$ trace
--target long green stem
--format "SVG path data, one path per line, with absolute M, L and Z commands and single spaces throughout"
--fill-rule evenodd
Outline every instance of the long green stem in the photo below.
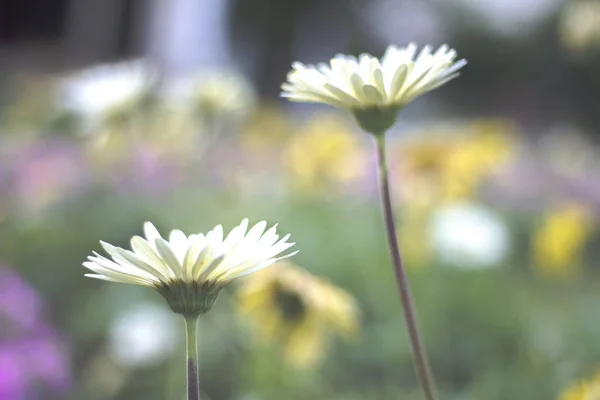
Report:
M 198 317 L 195 316 L 191 317 L 185 317 L 186 333 L 187 370 L 187 400 L 200 400 L 199 391 L 198 357 L 197 346 L 197 325 Z
M 375 135 L 378 160 L 378 168 L 380 195 L 387 237 L 397 284 L 408 332 L 418 379 L 421 387 L 427 400 L 437 400 L 437 393 L 434 380 L 431 373 L 426 352 L 420 334 L 414 305 L 406 272 L 402 262 L 398 243 L 389 187 L 388 172 L 386 157 L 385 134 Z

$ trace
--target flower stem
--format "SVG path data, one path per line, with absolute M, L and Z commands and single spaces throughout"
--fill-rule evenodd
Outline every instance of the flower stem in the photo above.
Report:
M 426 352 L 420 334 L 414 305 L 406 272 L 402 262 L 398 243 L 389 187 L 387 162 L 386 157 L 385 133 L 375 135 L 377 153 L 380 196 L 388 243 L 394 269 L 395 275 L 411 346 L 417 375 L 421 387 L 427 400 L 436 400 L 438 396 L 430 369 Z
M 191 317 L 185 317 L 186 333 L 187 372 L 187 400 L 200 400 L 199 391 L 198 357 L 197 350 L 197 326 L 198 316 L 193 316 Z

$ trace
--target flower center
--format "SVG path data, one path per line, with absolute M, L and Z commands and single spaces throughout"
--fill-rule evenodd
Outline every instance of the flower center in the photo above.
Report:
M 304 316 L 306 312 L 306 307 L 300 296 L 296 293 L 277 286 L 275 290 L 275 301 L 276 301 L 283 319 L 288 322 L 293 323 L 300 321 Z

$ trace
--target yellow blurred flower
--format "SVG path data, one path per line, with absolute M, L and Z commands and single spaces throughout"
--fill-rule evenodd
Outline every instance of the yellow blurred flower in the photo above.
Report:
M 448 199 L 462 199 L 471 197 L 478 184 L 500 164 L 508 159 L 514 144 L 510 136 L 511 127 L 504 121 L 477 121 L 470 124 L 467 129 L 471 133 L 471 137 L 458 144 L 453 154 L 450 158 L 446 177 L 447 185 L 445 194 Z
M 294 182 L 303 188 L 311 190 L 322 190 L 336 184 L 346 184 L 361 178 L 365 170 L 365 157 L 358 135 L 354 134 L 347 121 L 336 116 L 325 114 L 314 118 L 299 132 L 291 137 L 283 153 L 283 161 L 287 164 L 287 168 Z
M 267 341 L 276 340 L 282 344 L 286 360 L 297 367 L 308 367 L 316 365 L 324 357 L 329 337 L 334 333 L 348 339 L 353 337 L 358 332 L 358 310 L 354 299 L 349 293 L 327 282 L 288 262 L 283 262 L 265 273 L 259 272 L 249 277 L 239 294 L 240 313 L 248 317 L 259 337 Z
M 449 158 L 452 153 L 451 146 L 444 140 L 438 136 L 427 136 L 417 139 L 412 139 L 401 144 L 396 151 L 398 162 L 399 173 L 391 176 L 397 176 L 401 181 L 402 185 L 392 185 L 400 190 L 399 197 L 403 198 L 408 197 L 411 203 L 426 206 L 439 198 L 440 194 L 440 187 L 444 172 L 448 163 Z
M 542 274 L 563 276 L 573 274 L 581 265 L 581 253 L 591 233 L 593 226 L 590 219 L 591 215 L 586 208 L 578 204 L 569 204 L 561 209 L 547 214 L 544 218 L 539 228 L 532 238 L 533 255 L 536 267 Z
M 512 127 L 505 120 L 483 120 L 471 122 L 465 126 L 455 127 L 436 135 L 428 133 L 401 143 L 396 152 L 403 185 L 397 185 L 405 191 L 399 195 L 403 197 L 410 197 L 412 201 L 427 203 L 443 201 L 452 201 L 469 199 L 473 196 L 480 183 L 500 165 L 508 159 L 514 148 L 514 141 L 511 136 Z
M 288 137 L 291 131 L 291 126 L 284 112 L 278 107 L 274 105 L 264 105 L 249 116 L 248 120 L 240 128 L 240 141 L 243 147 L 251 151 L 260 151 L 271 148 L 274 145 L 283 144 L 284 138 Z
M 580 382 L 572 386 L 566 390 L 560 395 L 559 400 L 596 400 L 600 399 L 600 373 L 596 377 L 590 380 Z

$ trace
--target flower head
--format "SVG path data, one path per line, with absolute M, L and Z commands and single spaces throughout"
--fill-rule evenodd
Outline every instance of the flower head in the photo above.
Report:
M 196 316 L 204 313 L 212 307 L 220 290 L 233 279 L 246 275 L 266 267 L 281 259 L 296 253 L 277 256 L 295 244 L 287 242 L 289 234 L 280 239 L 275 226 L 265 231 L 267 225 L 266 221 L 259 222 L 248 231 L 248 220 L 244 219 L 240 225 L 232 229 L 225 238 L 221 224 L 205 235 L 201 233 L 187 236 L 181 230 L 173 230 L 167 240 L 162 237 L 152 223 L 148 222 L 144 225 L 145 237 L 135 236 L 131 239 L 132 252 L 101 241 L 102 245 L 112 260 L 95 253 L 83 265 L 94 272 L 85 276 L 114 282 L 134 284 L 151 287 L 163 295 L 174 312 L 189 316 Z
M 260 336 L 267 340 L 279 340 L 283 346 L 286 359 L 291 363 L 300 367 L 312 366 L 322 359 L 329 335 L 333 332 L 348 338 L 354 335 L 358 328 L 358 310 L 354 299 L 350 294 L 320 278 L 314 276 L 305 270 L 290 263 L 283 263 L 272 273 L 261 272 L 248 279 L 240 293 L 240 312 L 249 317 Z
M 362 54 L 358 58 L 340 54 L 331 59 L 330 64 L 307 65 L 297 62 L 293 64 L 293 69 L 288 75 L 288 81 L 282 85 L 283 95 L 293 101 L 304 102 L 325 103 L 353 112 L 362 128 L 371 133 L 380 133 L 386 130 L 395 122 L 398 111 L 415 98 L 438 87 L 459 75 L 457 71 L 467 63 L 465 59 L 455 62 L 456 52 L 445 44 L 432 54 L 430 46 L 425 46 L 415 58 L 417 46 L 412 43 L 404 48 L 389 46 L 381 60 L 368 54 Z
M 222 70 L 223 71 L 200 71 L 179 81 L 172 89 L 172 95 L 175 101 L 180 101 L 202 116 L 208 118 L 230 118 L 247 114 L 252 108 L 255 102 L 255 93 L 249 82 L 242 76 L 232 71 Z

